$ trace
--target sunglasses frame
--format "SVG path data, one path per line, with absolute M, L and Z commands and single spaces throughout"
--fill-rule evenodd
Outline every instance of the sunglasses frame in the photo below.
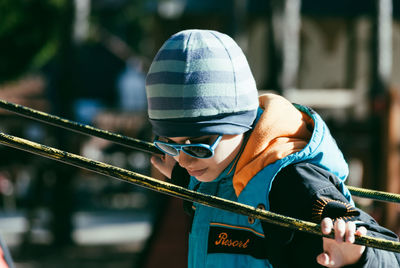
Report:
M 158 139 L 158 135 L 153 142 L 156 147 L 163 152 L 171 156 L 177 156 L 181 153 L 179 152 L 182 151 L 188 155 L 195 158 L 204 159 L 210 158 L 214 156 L 214 151 L 217 146 L 222 138 L 222 135 L 219 135 L 214 142 L 210 145 L 202 143 L 188 144 L 183 144 L 171 143 L 160 141 Z M 201 157 L 194 155 L 189 152 L 185 151 L 186 146 L 187 147 L 199 147 L 207 149 L 211 152 L 211 155 L 206 157 Z M 168 152 L 161 148 L 158 144 L 169 146 L 176 150 L 177 154 L 172 154 Z

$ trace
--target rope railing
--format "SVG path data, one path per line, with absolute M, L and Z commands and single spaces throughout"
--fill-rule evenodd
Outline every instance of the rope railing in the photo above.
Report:
M 6 101 L 0 99 L 0 108 L 7 110 L 28 118 L 76 132 L 105 139 L 130 148 L 139 150 L 153 154 L 161 154 L 163 153 L 151 143 L 119 134 L 114 133 L 91 126 L 66 119 L 40 111 L 24 106 Z M 400 194 L 390 193 L 379 191 L 365 189 L 352 186 L 347 186 L 352 195 L 382 201 L 400 203 Z
M 86 169 L 104 175 L 153 190 L 158 192 L 201 204 L 256 218 L 280 226 L 329 238 L 335 238 L 333 233 L 328 235 L 322 234 L 320 225 L 318 224 L 297 219 L 274 213 L 247 205 L 210 195 L 197 192 L 166 182 L 124 169 L 101 162 L 93 160 L 74 154 L 44 145 L 0 132 L 0 143 L 7 146 L 22 150 L 78 167 Z M 355 237 L 355 244 L 363 245 L 384 250 L 395 252 L 400 252 L 400 242 L 397 242 L 363 235 Z
M 6 101 L 0 99 L 0 108 L 13 112 L 22 116 L 55 126 L 87 135 L 102 138 L 133 149 L 137 149 L 148 153 L 157 154 L 162 154 L 162 152 L 155 147 L 152 143 L 133 138 L 119 134 L 114 133 L 91 126 L 73 121 L 53 115 L 40 111 L 24 106 Z
M 351 193 L 351 194 L 355 196 L 373 199 L 380 201 L 399 203 L 400 203 L 400 194 L 390 193 L 382 191 L 373 190 L 355 187 L 353 186 L 346 185 L 346 186 Z

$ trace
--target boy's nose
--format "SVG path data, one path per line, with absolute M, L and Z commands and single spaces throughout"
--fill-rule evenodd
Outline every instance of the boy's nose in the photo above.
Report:
M 188 168 L 190 167 L 192 163 L 197 159 L 193 157 L 192 157 L 184 152 L 182 151 L 181 150 L 177 160 L 180 166 L 187 169 Z

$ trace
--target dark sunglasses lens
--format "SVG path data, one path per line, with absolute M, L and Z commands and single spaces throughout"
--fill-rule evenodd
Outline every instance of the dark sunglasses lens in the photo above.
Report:
M 166 153 L 171 155 L 174 156 L 178 155 L 178 151 L 173 147 L 165 144 L 156 142 L 157 147 Z
M 187 146 L 182 148 L 182 150 L 188 154 L 195 157 L 202 158 L 208 158 L 212 156 L 212 151 L 207 148 L 202 147 L 198 146 Z

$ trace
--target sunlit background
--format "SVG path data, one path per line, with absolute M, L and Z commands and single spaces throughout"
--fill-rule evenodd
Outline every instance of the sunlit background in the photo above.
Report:
M 228 34 L 234 38 L 246 54 L 260 92 L 276 92 L 296 103 L 310 106 L 319 112 L 328 124 L 350 166 L 349 185 L 371 189 L 400 193 L 400 0 L 338 0 L 332 1 L 300 0 L 76 0 L 0 0 L 0 98 L 65 118 L 146 141 L 152 140 L 151 129 L 147 121 L 144 78 L 154 55 L 165 40 L 178 31 L 192 28 L 217 30 Z M 185 267 L 187 218 L 182 212 L 181 201 L 123 182 L 0 145 L 0 235 L 10 250 L 16 268 L 51 267 Z M 148 154 L 123 147 L 101 139 L 82 135 L 53 127 L 0 110 L 0 131 L 162 179 L 150 166 Z M 400 209 L 398 205 L 357 198 L 357 204 L 372 215 L 384 226 L 400 234 Z

